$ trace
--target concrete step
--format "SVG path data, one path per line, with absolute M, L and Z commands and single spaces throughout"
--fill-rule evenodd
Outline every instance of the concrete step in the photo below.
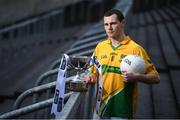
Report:
M 180 108 L 180 95 L 179 88 L 180 82 L 179 77 L 180 73 L 180 69 L 176 69 L 175 71 L 175 69 L 171 69 L 170 71 L 171 79 L 172 77 L 172 82 L 174 90 L 176 97 L 175 95 L 176 99 L 177 102 L 176 102 L 178 106 L 178 111 Z
M 155 26 L 151 25 L 150 25 L 146 27 L 148 35 L 147 38 L 148 52 L 150 55 L 150 57 L 152 61 L 157 68 L 159 70 L 164 71 L 162 70 L 166 70 L 168 69 L 165 63 L 165 60 L 163 58 L 163 54 L 160 48 L 160 44 L 158 40 L 157 34 Z
M 164 24 L 158 24 L 157 26 L 160 38 L 161 44 L 163 49 L 164 55 L 166 59 L 168 65 L 172 67 L 178 67 L 176 66 L 180 67 L 180 59 L 176 50 L 175 49 L 173 44 L 171 40 L 169 35 L 168 34 L 166 27 L 165 28 Z
M 180 31 L 178 30 L 176 25 L 172 22 L 168 22 L 167 25 L 168 31 L 171 36 L 171 39 L 177 52 L 178 52 L 178 55 L 180 55 L 180 47 L 179 43 Z M 178 22 L 180 23 L 180 19 Z
M 154 115 L 153 109 L 154 111 L 153 106 L 152 96 L 151 87 L 149 85 L 142 83 L 138 83 L 138 89 L 139 87 L 138 94 L 139 94 L 138 97 L 137 109 L 136 114 L 136 118 L 139 119 L 143 118 L 144 119 L 152 119 Z
M 179 86 L 178 75 L 180 70 L 179 69 L 180 64 L 178 42 L 177 38 L 179 38 L 179 31 L 176 25 L 180 25 L 178 19 L 174 20 L 174 18 L 177 18 L 176 14 L 171 13 L 167 14 L 167 10 L 163 9 L 153 10 L 149 12 L 146 12 L 135 14 L 136 18 L 132 17 L 133 20 L 138 20 L 133 22 L 130 28 L 130 34 L 135 41 L 143 46 L 149 54 L 153 63 L 154 63 L 158 70 L 161 78 L 160 84 L 150 86 L 140 83 L 139 86 L 139 94 L 137 114 L 136 113 L 137 118 L 179 118 L 179 94 L 178 90 Z M 136 25 L 133 24 L 136 23 Z
M 171 80 L 167 73 L 160 73 L 161 79 L 161 83 L 156 85 L 154 85 L 152 86 L 153 90 L 152 88 L 153 96 L 153 102 L 154 108 L 155 118 L 170 118 L 168 119 L 173 118 L 178 118 L 179 116 L 179 112 L 177 107 L 175 97 L 172 89 L 173 85 L 172 87 L 170 81 Z

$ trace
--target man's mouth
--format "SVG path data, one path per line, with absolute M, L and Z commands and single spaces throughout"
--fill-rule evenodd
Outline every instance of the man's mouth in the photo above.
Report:
M 113 34 L 113 31 L 111 31 L 107 33 L 112 34 Z

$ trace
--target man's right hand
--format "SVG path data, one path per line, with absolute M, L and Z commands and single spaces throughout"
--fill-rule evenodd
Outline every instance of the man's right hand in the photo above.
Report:
M 95 84 L 97 79 L 96 75 L 92 74 L 91 75 L 87 75 L 83 78 L 85 82 L 91 84 Z

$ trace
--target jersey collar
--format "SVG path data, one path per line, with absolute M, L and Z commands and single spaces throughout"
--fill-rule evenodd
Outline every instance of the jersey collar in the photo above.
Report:
M 124 38 L 120 43 L 120 45 L 124 45 L 128 43 L 130 41 L 130 37 L 129 36 L 125 36 Z M 108 44 L 111 44 L 111 38 L 108 38 L 107 41 Z

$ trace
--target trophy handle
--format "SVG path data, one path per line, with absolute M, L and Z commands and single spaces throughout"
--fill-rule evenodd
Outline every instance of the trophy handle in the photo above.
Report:
M 75 68 L 75 66 L 69 62 L 68 67 L 71 68 Z

